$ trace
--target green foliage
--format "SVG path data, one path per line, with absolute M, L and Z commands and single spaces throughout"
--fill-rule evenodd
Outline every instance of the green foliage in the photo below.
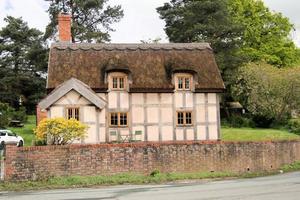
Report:
M 298 119 L 290 119 L 288 123 L 288 126 L 291 132 L 295 133 L 299 135 L 300 135 L 300 118 L 296 118 Z
M 12 119 L 14 120 L 18 120 L 24 123 L 25 121 L 26 123 L 27 119 L 26 108 L 24 107 L 20 107 L 18 110 L 13 112 L 12 115 Z
M 14 109 L 10 107 L 7 103 L 1 103 L 0 101 L 0 128 L 4 128 L 8 126 L 10 122 Z
M 75 119 L 56 118 L 52 118 L 50 119 L 44 119 L 40 122 L 38 126 L 34 131 L 37 140 L 46 140 L 48 144 L 53 145 L 64 145 L 69 144 L 76 140 L 84 139 L 86 136 L 86 131 L 88 127 L 77 120 Z
M 295 162 L 291 164 L 285 165 L 282 167 L 281 168 L 282 171 L 285 172 L 299 171 L 300 169 L 300 161 L 296 161 L 298 162 Z
M 160 171 L 156 169 L 157 170 L 153 170 L 150 174 L 150 176 L 154 177 L 159 175 L 160 173 Z
M 71 30 L 72 38 L 72 42 L 90 42 L 94 41 L 101 42 L 110 41 L 109 31 L 113 31 L 111 24 L 121 21 L 120 20 L 123 16 L 123 11 L 120 5 L 112 6 L 107 5 L 108 0 L 90 0 L 86 1 L 78 0 L 45 0 L 51 3 L 50 4 L 48 11 L 50 18 L 50 22 L 47 27 L 44 38 L 53 38 L 57 32 L 57 23 L 58 25 L 57 17 L 59 13 L 66 12 L 72 15 L 72 25 Z
M 225 125 L 226 126 L 238 128 L 243 127 L 255 127 L 255 125 L 253 121 L 252 120 L 252 119 L 242 116 L 234 114 L 231 115 L 231 116 L 226 119 L 226 120 L 222 122 L 224 126 Z
M 47 70 L 47 53 L 48 51 L 46 45 L 42 40 L 42 33 L 38 30 L 33 28 L 29 28 L 26 22 L 25 22 L 20 18 L 16 18 L 9 16 L 3 20 L 8 24 L 0 30 L 0 101 L 8 103 L 14 108 L 18 108 L 20 105 L 20 99 L 27 110 L 33 112 L 36 104 L 40 98 L 44 95 L 45 89 L 45 79 L 44 77 Z
M 236 81 L 232 88 L 233 95 L 253 115 L 264 117 L 267 119 L 274 119 L 278 123 L 283 122 L 289 118 L 290 118 L 292 110 L 297 108 L 299 106 L 300 96 L 300 68 L 295 67 L 293 68 L 289 68 L 279 69 L 263 63 L 255 64 L 256 63 L 251 63 L 239 69 Z
M 241 54 L 249 58 L 251 62 L 259 61 L 263 61 L 280 67 L 293 65 L 299 61 L 299 55 L 298 50 L 290 37 L 290 34 L 293 29 L 293 25 L 290 23 L 288 18 L 279 13 L 272 11 L 272 12 L 265 6 L 263 1 L 259 0 L 229 0 L 229 12 L 233 18 L 233 22 L 244 27 L 244 31 L 241 38 L 243 42 L 241 46 Z

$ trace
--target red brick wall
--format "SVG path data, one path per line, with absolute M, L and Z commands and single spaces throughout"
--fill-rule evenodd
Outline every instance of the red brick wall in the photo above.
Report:
M 115 144 L 81 145 L 26 147 L 18 148 L 14 146 L 7 146 L 6 152 L 5 169 L 5 180 L 32 180 L 46 178 L 52 176 L 85 175 L 96 175 L 113 174 L 125 172 L 149 173 L 155 169 L 165 172 L 187 172 L 210 171 L 231 171 L 235 172 L 254 171 L 270 170 L 279 168 L 281 165 L 291 163 L 300 159 L 300 141 L 285 141 L 281 142 L 242 142 L 238 143 L 222 142 L 194 142 L 150 143 Z

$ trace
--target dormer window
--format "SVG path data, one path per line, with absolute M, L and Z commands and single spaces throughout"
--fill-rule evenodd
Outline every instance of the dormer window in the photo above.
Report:
M 114 72 L 109 75 L 109 88 L 113 90 L 124 90 L 126 89 L 127 81 L 127 75 L 122 73 Z
M 175 75 L 175 88 L 178 90 L 191 90 L 192 86 L 192 75 L 186 74 L 179 74 Z

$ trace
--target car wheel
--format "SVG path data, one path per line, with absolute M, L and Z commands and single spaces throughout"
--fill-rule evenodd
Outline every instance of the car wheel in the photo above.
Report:
M 21 140 L 19 141 L 17 146 L 20 147 L 24 146 L 23 145 L 23 141 Z

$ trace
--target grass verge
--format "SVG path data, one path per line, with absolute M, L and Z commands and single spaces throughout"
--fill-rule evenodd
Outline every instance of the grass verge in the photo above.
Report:
M 222 134 L 221 132 L 222 140 L 225 141 L 268 141 L 273 140 L 271 141 L 287 140 L 291 140 L 300 139 L 300 136 L 295 134 L 291 133 L 284 129 L 271 129 L 251 128 L 234 128 L 222 127 L 221 130 Z
M 126 173 L 108 176 L 78 176 L 60 177 L 56 177 L 50 178 L 46 180 L 35 181 L 19 182 L 6 182 L 0 183 L 0 191 L 17 191 L 39 189 L 49 189 L 66 188 L 83 187 L 87 187 L 109 185 L 136 184 L 164 183 L 182 180 L 189 180 L 212 179 L 239 178 L 250 178 L 277 174 L 283 172 L 300 171 L 300 161 L 299 161 L 289 165 L 284 165 L 280 170 L 267 172 L 251 172 L 239 174 L 238 173 L 222 172 L 210 172 L 188 173 L 157 173 L 150 175 L 145 175 L 130 173 Z

